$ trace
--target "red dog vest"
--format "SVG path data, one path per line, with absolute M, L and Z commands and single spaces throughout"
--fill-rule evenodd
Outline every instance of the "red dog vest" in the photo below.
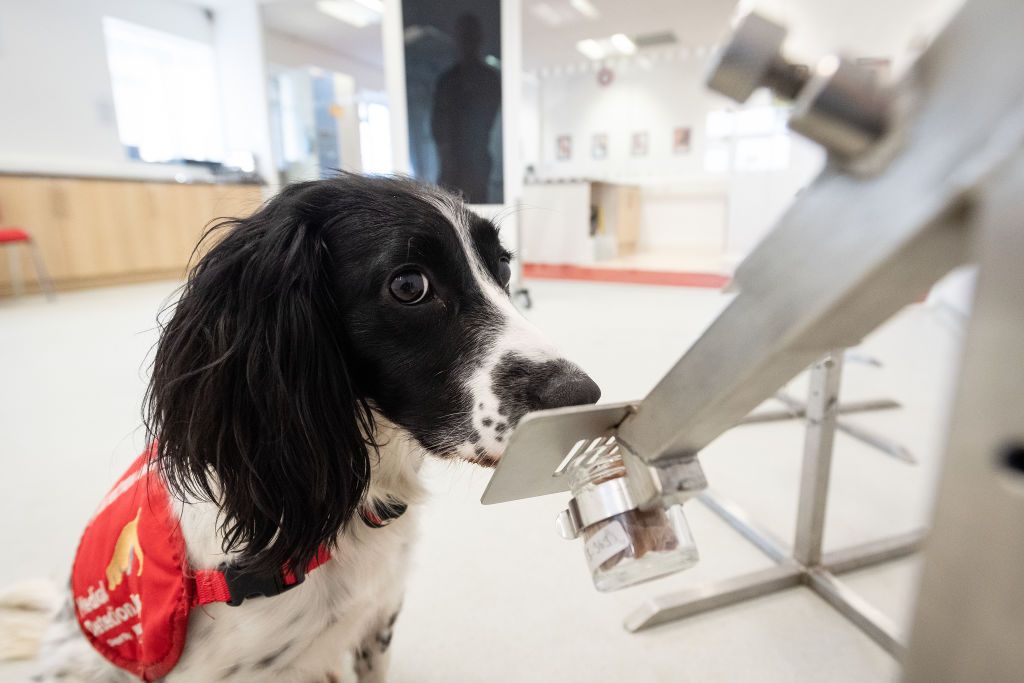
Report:
M 188 563 L 185 542 L 165 486 L 156 469 L 149 466 L 152 449 L 142 454 L 107 494 L 83 534 L 74 561 L 71 584 L 78 623 L 88 640 L 107 660 L 148 682 L 169 674 L 184 649 L 190 609 L 199 605 L 222 601 L 235 606 L 248 597 L 276 595 L 301 583 L 305 577 L 286 570 L 277 576 L 255 576 L 224 565 L 218 570 L 192 570 Z M 362 510 L 363 519 L 372 526 L 383 526 L 388 520 Z M 323 548 L 305 569 L 311 571 L 331 557 Z

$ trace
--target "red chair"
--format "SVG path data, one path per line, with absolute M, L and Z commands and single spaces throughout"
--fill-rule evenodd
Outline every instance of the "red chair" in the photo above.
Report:
M 33 262 L 40 288 L 44 291 L 49 299 L 53 300 L 55 296 L 54 286 L 46 268 L 38 245 L 27 231 L 17 227 L 7 226 L 0 228 L 0 246 L 6 246 L 8 250 L 12 288 L 16 296 L 22 294 L 24 286 L 21 275 L 21 261 L 16 249 L 17 245 L 22 245 L 29 250 Z

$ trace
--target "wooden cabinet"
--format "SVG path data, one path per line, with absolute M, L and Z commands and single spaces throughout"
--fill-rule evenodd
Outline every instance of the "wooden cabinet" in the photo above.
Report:
M 640 187 L 599 182 L 593 182 L 591 192 L 591 205 L 596 224 L 592 229 L 595 234 L 613 236 L 615 241 L 615 256 L 629 255 L 636 252 L 639 236 L 641 220 L 641 192 Z
M 634 253 L 639 240 L 642 214 L 641 189 L 636 186 L 582 180 L 578 181 L 543 181 L 524 185 L 522 204 L 524 210 L 518 214 L 521 227 L 521 242 L 519 252 L 524 263 L 563 265 L 590 265 L 600 261 Z
M 262 202 L 261 187 L 239 185 L 183 184 L 162 182 L 75 178 L 0 176 L 0 225 L 20 226 L 31 233 L 41 248 L 46 264 L 59 289 L 161 278 L 182 277 L 193 250 L 208 224 L 220 217 L 249 215 Z M 7 258 L 0 258 L 0 294 L 10 293 L 10 275 Z M 33 269 L 26 252 L 21 255 L 21 270 L 29 287 L 34 286 Z

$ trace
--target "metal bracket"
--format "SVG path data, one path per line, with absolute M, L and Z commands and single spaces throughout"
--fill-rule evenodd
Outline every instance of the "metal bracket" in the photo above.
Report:
M 483 504 L 495 504 L 524 498 L 569 491 L 569 483 L 560 466 L 574 454 L 574 449 L 584 449 L 592 440 L 612 435 L 617 427 L 635 408 L 634 404 L 623 403 L 606 405 L 562 408 L 529 413 L 512 433 L 506 454 L 515 453 L 512 458 L 504 457 L 480 499 Z

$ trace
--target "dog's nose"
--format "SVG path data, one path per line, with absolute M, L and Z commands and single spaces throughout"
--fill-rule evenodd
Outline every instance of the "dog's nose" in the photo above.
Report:
M 537 409 L 547 409 L 590 404 L 594 404 L 600 399 L 601 391 L 598 385 L 584 372 L 575 366 L 566 363 L 567 367 L 561 368 L 544 382 L 537 391 L 536 395 L 538 403 Z

